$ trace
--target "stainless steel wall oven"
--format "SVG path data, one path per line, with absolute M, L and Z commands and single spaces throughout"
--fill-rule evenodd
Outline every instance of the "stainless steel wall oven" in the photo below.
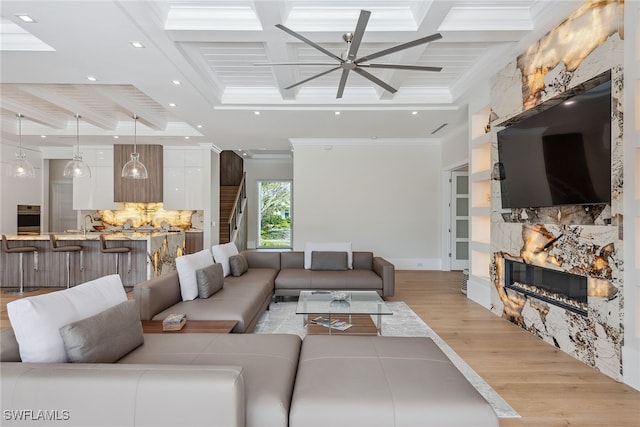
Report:
M 41 217 L 40 206 L 36 205 L 17 205 L 17 235 L 36 235 L 41 233 Z

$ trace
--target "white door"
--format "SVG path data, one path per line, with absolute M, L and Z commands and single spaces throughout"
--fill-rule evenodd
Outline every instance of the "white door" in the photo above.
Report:
M 73 229 L 77 228 L 77 213 L 73 209 L 73 185 L 71 181 L 57 181 L 51 183 L 50 206 L 51 211 L 50 220 L 50 231 L 55 232 L 61 232 L 67 229 Z
M 469 180 L 467 171 L 455 171 L 451 173 L 451 217 L 450 221 L 451 253 L 451 270 L 460 270 L 468 268 L 469 264 Z

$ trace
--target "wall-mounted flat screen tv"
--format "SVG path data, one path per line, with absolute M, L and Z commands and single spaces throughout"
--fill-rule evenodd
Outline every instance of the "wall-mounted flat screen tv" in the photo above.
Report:
M 500 179 L 502 208 L 529 208 L 567 205 L 611 203 L 611 80 L 601 84 L 497 132 L 499 161 L 495 167 L 499 172 L 493 179 Z

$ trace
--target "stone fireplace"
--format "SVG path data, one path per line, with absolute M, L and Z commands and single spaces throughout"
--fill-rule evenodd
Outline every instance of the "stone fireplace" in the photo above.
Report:
M 623 169 L 623 124 L 622 99 L 624 79 L 622 29 L 619 23 L 623 3 L 608 0 L 588 2 L 499 72 L 492 81 L 491 94 L 491 162 L 499 161 L 496 133 L 502 124 L 544 108 L 544 102 L 563 95 L 604 72 L 610 72 L 612 86 L 611 113 L 611 202 L 595 205 L 552 206 L 522 209 L 502 209 L 500 181 L 490 181 L 490 278 L 491 283 L 490 308 L 494 312 L 575 358 L 617 380 L 622 381 L 624 257 L 622 252 L 624 240 L 622 221 L 624 188 Z

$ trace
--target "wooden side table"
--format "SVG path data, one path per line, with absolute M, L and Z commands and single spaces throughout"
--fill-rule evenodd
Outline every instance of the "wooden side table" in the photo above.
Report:
M 191 320 L 187 319 L 185 326 L 181 330 L 173 331 L 163 331 L 162 322 L 161 320 L 143 320 L 141 321 L 144 333 L 214 333 L 218 333 L 223 334 L 231 332 L 238 322 L 233 320 Z

